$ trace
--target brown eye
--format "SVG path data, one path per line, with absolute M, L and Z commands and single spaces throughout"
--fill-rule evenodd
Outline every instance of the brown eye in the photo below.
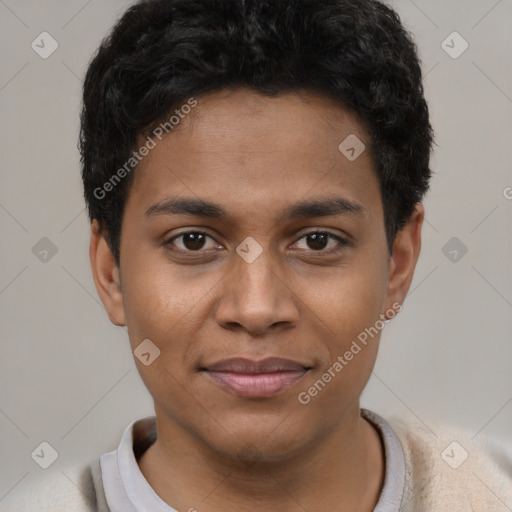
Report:
M 342 238 L 332 234 L 328 232 L 319 231 L 315 231 L 308 233 L 301 238 L 298 243 L 303 240 L 305 240 L 306 250 L 311 250 L 315 252 L 332 252 L 325 249 L 328 247 L 330 240 L 338 243 L 331 244 L 330 249 L 336 250 L 340 249 L 348 244 L 348 242 Z
M 306 236 L 307 243 L 309 247 L 315 250 L 324 250 L 327 245 L 329 241 L 329 235 L 324 233 L 315 233 Z
M 165 242 L 166 245 L 174 245 L 180 250 L 184 252 L 196 252 L 205 249 L 205 244 L 208 238 L 212 240 L 214 239 L 209 235 L 207 233 L 195 231 L 190 231 L 188 232 L 184 232 L 174 236 Z M 175 243 L 175 241 L 181 239 L 181 243 Z M 215 244 L 213 244 L 211 248 L 215 246 Z

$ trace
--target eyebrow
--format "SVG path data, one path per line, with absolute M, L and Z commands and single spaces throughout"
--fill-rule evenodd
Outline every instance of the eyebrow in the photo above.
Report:
M 281 221 L 298 219 L 303 218 L 312 218 L 339 215 L 368 215 L 368 210 L 359 203 L 340 197 L 324 199 L 302 201 L 287 207 L 282 213 L 280 217 Z M 220 205 L 216 203 L 199 199 L 189 198 L 167 198 L 152 205 L 145 213 L 145 217 L 149 218 L 160 215 L 173 215 L 186 214 L 195 216 L 219 219 L 226 218 L 229 216 L 226 210 Z

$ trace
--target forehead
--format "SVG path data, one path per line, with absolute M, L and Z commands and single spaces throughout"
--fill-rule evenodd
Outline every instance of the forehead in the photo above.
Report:
M 183 116 L 179 123 L 172 131 L 177 144 L 193 142 L 198 154 L 205 152 L 229 154 L 230 150 L 237 149 L 247 154 L 256 152 L 297 154 L 310 153 L 312 157 L 320 159 L 322 155 L 332 155 L 345 135 L 356 134 L 362 139 L 368 139 L 368 135 L 354 112 L 326 97 L 316 94 L 302 92 L 284 94 L 276 97 L 269 97 L 248 89 L 216 91 L 203 96 L 198 100 L 198 105 L 188 114 Z
M 367 204 L 379 199 L 378 183 L 370 153 L 366 149 L 352 162 L 338 147 L 347 139 L 369 146 L 370 139 L 356 115 L 328 98 L 317 95 L 292 93 L 276 97 L 268 97 L 252 91 L 242 89 L 234 91 L 221 91 L 205 95 L 197 99 L 197 105 L 186 115 L 182 113 L 179 122 L 168 135 L 162 138 L 137 167 L 128 200 L 130 207 L 135 207 L 142 213 L 166 197 L 177 196 L 215 199 L 216 204 L 228 201 L 232 209 L 243 209 L 248 202 L 259 203 L 262 208 L 270 208 L 287 200 L 291 203 L 300 198 L 307 200 L 308 196 L 324 196 L 335 189 L 350 201 Z

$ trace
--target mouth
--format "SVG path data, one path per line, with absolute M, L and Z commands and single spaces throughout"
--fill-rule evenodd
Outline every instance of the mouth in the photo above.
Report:
M 259 361 L 242 358 L 235 358 L 217 362 L 199 370 L 230 393 L 246 398 L 265 398 L 278 395 L 295 384 L 305 376 L 312 368 L 291 360 L 278 358 L 269 358 Z

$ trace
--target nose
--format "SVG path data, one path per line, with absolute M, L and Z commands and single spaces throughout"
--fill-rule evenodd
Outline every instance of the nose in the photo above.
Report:
M 237 254 L 234 258 L 234 266 L 222 282 L 221 296 L 216 309 L 216 319 L 219 325 L 228 330 L 242 329 L 253 335 L 261 335 L 270 330 L 274 331 L 278 328 L 289 328 L 297 324 L 300 312 L 297 299 L 290 282 L 289 276 L 283 268 L 271 256 L 268 249 L 264 249 L 262 253 L 253 261 L 249 263 Z

